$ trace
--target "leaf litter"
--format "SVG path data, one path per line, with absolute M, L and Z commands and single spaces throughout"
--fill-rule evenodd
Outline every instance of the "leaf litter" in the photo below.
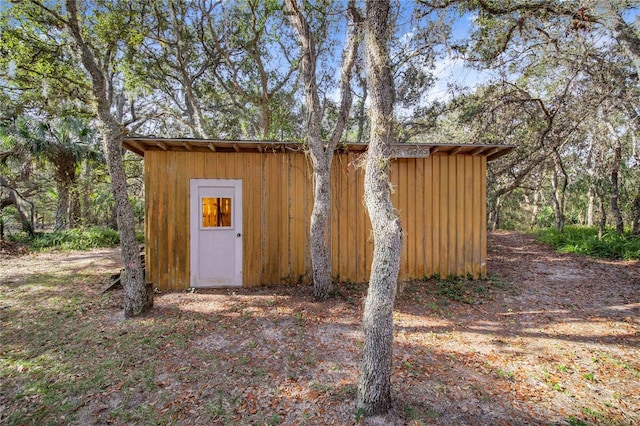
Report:
M 387 416 L 362 420 L 354 410 L 363 337 L 360 324 L 366 284 L 340 283 L 332 300 L 319 304 L 312 302 L 310 286 L 301 286 L 163 293 L 156 297 L 154 311 L 140 319 L 124 320 L 121 316 L 122 293 L 99 294 L 104 278 L 119 267 L 117 250 L 65 253 L 12 254 L 0 257 L 1 358 L 0 424 L 176 424 L 228 424 L 345 425 L 361 423 L 409 425 L 560 424 L 640 424 L 640 263 L 616 262 L 555 253 L 525 234 L 502 232 L 489 235 L 489 279 L 417 280 L 400 284 L 394 315 L 393 408 Z

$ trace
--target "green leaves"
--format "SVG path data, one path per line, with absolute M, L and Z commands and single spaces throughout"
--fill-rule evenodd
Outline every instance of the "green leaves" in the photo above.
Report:
M 77 61 L 69 48 L 69 43 L 64 32 L 60 30 L 60 22 L 30 3 L 24 2 L 11 5 L 0 12 L 0 21 L 2 25 L 0 31 L 0 46 L 3 46 L 0 56 L 0 76 L 7 84 L 12 101 L 19 104 L 24 104 L 30 107 L 38 107 L 49 113 L 57 113 L 60 105 L 75 99 L 87 99 L 87 83 L 85 74 L 77 67 Z
M 537 235 L 539 240 L 551 245 L 560 252 L 567 253 L 576 253 L 583 254 L 595 257 L 613 259 L 623 259 L 627 260 L 640 259 L 640 237 L 628 234 L 621 234 L 614 231 L 616 230 L 609 230 L 603 234 L 602 239 L 598 238 L 598 229 L 578 226 L 567 226 L 561 233 L 549 228 L 538 231 Z

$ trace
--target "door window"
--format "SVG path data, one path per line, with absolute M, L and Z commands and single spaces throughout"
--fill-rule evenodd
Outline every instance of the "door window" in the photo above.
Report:
M 232 198 L 228 197 L 201 197 L 202 215 L 201 228 L 230 228 L 232 225 Z

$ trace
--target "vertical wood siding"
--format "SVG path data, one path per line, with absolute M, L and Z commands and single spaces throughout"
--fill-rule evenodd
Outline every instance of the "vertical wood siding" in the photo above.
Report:
M 146 213 L 146 249 L 147 279 L 161 289 L 184 289 L 189 287 L 189 237 L 189 182 L 190 178 L 243 179 L 243 286 L 309 282 L 311 265 L 308 235 L 312 200 L 311 165 L 303 153 L 223 153 L 147 151 L 145 155 Z M 486 202 L 486 158 L 482 156 L 456 155 L 435 155 L 428 158 L 394 160 L 392 169 L 393 201 L 400 214 L 404 232 L 400 279 L 421 278 L 438 274 L 442 276 L 472 274 L 477 277 L 486 274 L 486 230 L 485 226 Z M 331 222 L 328 235 L 333 265 L 332 277 L 361 283 L 368 280 L 373 251 L 370 222 L 363 201 L 363 171 L 360 167 L 361 157 L 355 153 L 336 154 L 333 164 Z

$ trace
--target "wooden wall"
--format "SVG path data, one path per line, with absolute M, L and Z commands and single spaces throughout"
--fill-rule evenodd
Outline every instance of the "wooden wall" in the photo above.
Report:
M 265 153 L 251 152 L 229 153 L 146 151 L 145 156 L 146 213 L 146 251 L 147 279 L 161 289 L 184 289 L 189 287 L 189 178 L 243 179 L 243 286 L 309 281 L 311 268 L 308 238 L 310 214 L 312 207 L 311 165 L 303 153 Z M 435 155 L 428 158 L 394 160 L 391 179 L 394 186 L 393 201 L 400 214 L 405 234 L 400 274 L 402 279 L 419 278 L 437 273 L 443 276 L 451 274 L 480 276 L 486 274 L 486 178 L 486 157 L 465 155 Z M 363 170 L 358 167 L 362 154 L 335 154 L 332 173 L 333 196 L 331 228 L 329 233 L 334 277 L 355 282 L 367 282 L 373 250 L 370 224 L 363 201 Z

